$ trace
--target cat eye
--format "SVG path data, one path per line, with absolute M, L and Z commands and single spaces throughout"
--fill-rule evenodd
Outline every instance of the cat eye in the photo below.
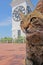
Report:
M 30 21 L 31 22 L 35 22 L 36 18 L 37 17 L 32 17 Z

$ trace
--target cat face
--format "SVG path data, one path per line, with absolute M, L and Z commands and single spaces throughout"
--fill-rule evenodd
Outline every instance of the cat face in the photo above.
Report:
M 40 12 L 36 11 L 32 12 L 32 13 L 25 16 L 25 15 L 21 13 L 20 15 L 21 17 L 21 21 L 20 26 L 23 32 L 25 33 L 29 33 L 30 34 L 34 32 L 43 30 L 43 16 Z

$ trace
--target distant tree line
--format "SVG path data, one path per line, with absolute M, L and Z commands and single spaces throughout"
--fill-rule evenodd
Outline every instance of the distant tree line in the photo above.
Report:
M 5 38 L 1 38 L 0 41 L 0 42 L 5 43 L 12 43 L 12 38 L 8 37 L 3 37 Z
M 25 37 L 20 36 L 17 38 L 13 39 L 9 37 L 5 37 L 0 39 L 0 42 L 3 43 L 25 43 L 26 39 L 25 41 Z

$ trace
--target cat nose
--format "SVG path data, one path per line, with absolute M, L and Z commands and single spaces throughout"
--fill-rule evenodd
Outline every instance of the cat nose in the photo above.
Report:
M 26 28 L 24 28 L 27 34 L 29 31 L 27 26 Z

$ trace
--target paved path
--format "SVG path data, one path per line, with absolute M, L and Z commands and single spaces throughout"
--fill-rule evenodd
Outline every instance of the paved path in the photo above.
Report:
M 25 65 L 24 62 L 26 52 L 24 51 L 26 51 L 25 48 L 26 48 L 25 44 L 0 44 L 0 65 Z

